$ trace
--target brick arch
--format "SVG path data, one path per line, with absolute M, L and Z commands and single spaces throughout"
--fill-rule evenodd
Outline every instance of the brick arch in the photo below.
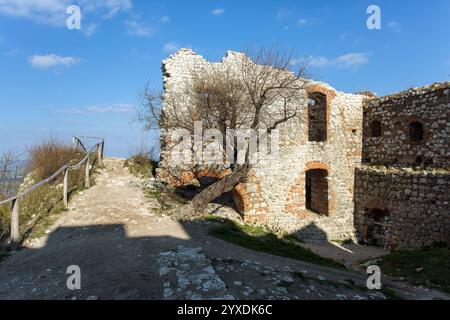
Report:
M 246 182 L 239 183 L 232 191 L 233 198 L 241 214 L 247 222 L 265 223 L 268 208 L 265 206 L 260 206 L 263 201 L 261 193 L 261 184 L 258 178 L 254 175 L 250 175 L 246 180 Z M 188 183 L 197 178 L 206 177 L 221 179 L 232 173 L 231 169 L 220 170 L 204 169 L 198 172 L 186 171 L 181 172 L 178 177 L 170 176 L 169 182 L 172 187 L 180 187 Z
M 312 162 L 307 162 L 305 165 L 305 170 L 304 168 L 305 173 L 306 171 L 318 169 L 327 170 L 328 173 L 330 173 L 331 169 L 330 165 L 326 163 L 315 161 L 310 161 Z
M 332 103 L 336 96 L 337 95 L 335 90 L 323 86 L 318 84 L 313 84 L 315 85 L 308 85 L 305 90 L 306 90 L 307 97 L 308 96 L 315 93 L 319 93 L 325 96 L 326 98 L 326 116 L 327 138 L 327 143 L 331 143 L 332 141 L 331 128 L 330 126 L 331 122 L 331 109 Z M 309 123 L 308 116 L 308 111 L 307 114 L 307 123 Z
M 236 186 L 232 193 L 235 200 L 236 205 L 239 207 L 239 202 L 241 203 L 240 208 L 240 213 L 243 217 L 245 222 L 264 224 L 267 222 L 267 217 L 268 209 L 267 204 L 263 205 L 264 202 L 262 196 L 261 187 L 261 183 L 257 177 L 253 175 L 248 177 L 246 181 L 241 183 Z
M 250 209 L 250 197 L 245 183 L 240 183 L 232 190 L 233 199 L 240 213 L 245 215 Z
M 251 193 L 249 193 L 246 183 L 239 183 L 232 191 L 233 201 L 234 199 L 235 204 L 238 209 L 239 213 L 243 215 L 247 214 L 252 208 L 250 199 L 251 197 Z M 198 172 L 193 176 L 196 178 L 206 177 L 213 178 L 222 179 L 232 173 L 231 169 L 219 170 L 213 170 L 205 169 Z
M 306 182 L 306 173 L 311 170 L 321 169 L 327 171 L 328 177 L 330 177 L 331 173 L 331 168 L 329 164 L 324 163 L 320 162 L 313 161 L 305 164 L 304 168 L 301 172 L 298 177 L 290 188 L 287 195 L 286 200 L 285 198 L 284 212 L 288 214 L 294 215 L 302 219 L 306 219 L 308 214 L 306 208 L 306 190 L 305 186 Z M 328 196 L 332 198 L 328 202 L 328 217 L 332 214 L 335 204 L 335 195 L 332 184 L 328 182 Z
M 221 170 L 208 169 L 204 169 L 197 172 L 187 170 L 179 172 L 178 175 L 172 174 L 168 171 L 161 171 L 157 174 L 159 178 L 165 180 L 173 187 L 181 187 L 194 180 L 199 178 L 206 177 L 221 179 L 230 174 L 231 174 L 231 169 Z

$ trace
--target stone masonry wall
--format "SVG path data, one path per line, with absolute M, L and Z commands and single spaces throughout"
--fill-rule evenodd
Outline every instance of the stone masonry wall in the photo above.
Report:
M 422 172 L 400 169 L 378 169 L 367 167 L 356 170 L 355 207 L 355 223 L 360 240 L 364 237 L 367 225 L 366 216 L 372 210 L 377 209 L 387 212 L 390 217 L 388 244 L 388 249 L 404 249 L 419 248 L 430 245 L 434 242 L 446 242 L 450 244 L 450 172 Z
M 246 182 L 237 186 L 233 193 L 240 203 L 245 219 L 250 222 L 267 225 L 275 230 L 294 234 L 301 238 L 314 239 L 342 240 L 355 237 L 353 216 L 354 208 L 353 196 L 354 192 L 354 172 L 361 162 L 363 101 L 368 97 L 362 95 L 346 94 L 335 90 L 325 83 L 309 81 L 304 93 L 305 97 L 300 120 L 294 119 L 282 125 L 280 129 L 281 146 L 279 159 L 262 159 L 252 170 Z M 165 97 L 181 93 L 184 85 L 189 81 L 192 70 L 199 72 L 205 68 L 217 67 L 223 64 L 232 64 L 243 55 L 230 51 L 221 63 L 210 63 L 189 49 L 182 49 L 163 62 Z M 328 214 L 317 214 L 306 209 L 306 174 L 308 170 L 325 169 L 327 174 L 328 193 L 322 191 L 321 199 L 327 202 Z M 326 119 L 326 141 L 317 142 L 309 140 L 308 112 L 307 97 L 314 93 L 321 93 L 326 99 L 326 107 L 321 115 Z M 170 165 L 170 148 L 167 142 L 166 132 L 162 131 L 161 167 L 158 171 L 158 178 L 173 183 L 185 183 L 192 177 L 188 167 L 180 168 L 178 176 L 182 177 L 181 182 L 168 173 Z M 314 194 L 314 199 L 319 196 Z
M 389 96 L 371 100 L 364 107 L 364 129 L 363 152 L 363 161 L 368 164 L 382 165 L 440 167 L 450 168 L 450 83 L 446 82 L 418 89 L 414 89 Z M 423 127 L 423 140 L 416 141 L 410 138 L 410 127 L 411 123 L 420 123 Z M 376 120 L 381 126 L 381 137 L 372 137 L 371 126 Z
M 355 224 L 360 240 L 370 242 L 372 238 L 384 238 L 389 249 L 402 249 L 419 248 L 437 242 L 450 242 L 450 82 L 410 90 L 393 95 L 374 99 L 364 105 L 363 167 L 356 172 L 355 207 Z M 379 215 L 388 215 L 383 218 Z

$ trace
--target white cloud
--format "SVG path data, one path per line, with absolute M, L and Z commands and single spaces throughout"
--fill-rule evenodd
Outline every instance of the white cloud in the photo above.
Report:
M 19 17 L 27 18 L 39 23 L 43 23 L 55 25 L 63 25 L 65 20 L 64 17 L 68 15 L 66 13 L 66 8 L 70 5 L 68 0 L 0 0 L 0 13 L 7 15 Z
M 170 42 L 169 42 L 164 45 L 162 50 L 167 53 L 172 53 L 177 51 L 182 47 L 177 43 L 172 41 Z
M 91 23 L 86 26 L 87 27 L 82 28 L 83 33 L 87 36 L 91 36 L 95 33 L 98 28 L 98 24 L 95 23 Z
M 225 9 L 223 8 L 218 8 L 214 9 L 211 13 L 212 15 L 217 16 L 221 16 L 225 13 Z
M 305 26 L 309 24 L 311 22 L 308 19 L 304 18 L 300 19 L 297 22 L 298 26 Z
M 399 22 L 395 21 L 390 21 L 388 24 L 388 28 L 389 28 L 395 31 L 396 32 L 400 32 L 401 30 L 401 24 Z
M 358 67 L 361 65 L 367 64 L 369 61 L 369 57 L 370 53 L 349 53 L 344 55 L 343 55 L 336 58 L 334 62 L 338 67 L 347 68 L 353 68 Z
M 59 26 L 65 26 L 65 22 L 68 16 L 66 12 L 67 7 L 75 3 L 71 0 L 0 0 L 0 14 L 2 14 L 30 19 L 35 22 Z M 132 0 L 80 0 L 75 4 L 79 5 L 84 16 L 89 13 L 97 13 L 102 15 L 105 19 L 110 18 L 122 11 L 126 11 L 132 8 Z
M 130 104 L 114 104 L 109 106 L 105 105 L 96 106 L 92 106 L 81 108 L 70 108 L 57 110 L 58 113 L 73 115 L 90 115 L 101 114 L 112 113 L 121 114 L 130 113 L 134 111 L 135 109 L 134 105 Z
M 154 33 L 153 29 L 150 25 L 141 23 L 133 20 L 127 20 L 125 23 L 129 34 L 134 36 L 141 37 L 151 37 Z
M 292 10 L 284 8 L 280 8 L 277 12 L 276 16 L 277 20 L 283 21 L 284 20 L 290 16 L 293 12 Z
M 321 20 L 316 18 L 302 18 L 298 20 L 297 21 L 297 26 L 302 27 L 310 26 L 313 25 L 317 24 L 321 22 Z
M 369 51 L 364 53 L 350 53 L 342 55 L 332 59 L 325 57 L 311 57 L 309 64 L 313 67 L 319 68 L 330 67 L 336 67 L 346 69 L 356 69 L 360 66 L 369 63 L 369 58 L 371 54 Z
M 311 66 L 320 68 L 321 67 L 325 67 L 330 65 L 331 63 L 331 62 L 328 58 L 324 57 L 312 57 L 309 63 L 310 63 Z
M 55 67 L 69 67 L 78 63 L 79 59 L 70 56 L 64 57 L 53 54 L 49 54 L 45 55 L 34 55 L 29 58 L 29 63 L 34 67 L 41 69 L 47 69 Z

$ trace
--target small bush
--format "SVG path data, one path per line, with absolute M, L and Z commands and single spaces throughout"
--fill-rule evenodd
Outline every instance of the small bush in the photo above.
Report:
M 66 164 L 73 164 L 80 160 L 84 157 L 84 153 L 77 150 L 70 145 L 60 140 L 54 138 L 50 138 L 34 146 L 29 149 L 29 163 L 27 168 L 27 172 L 32 172 L 34 180 L 37 182 L 49 177 Z
M 39 236 L 44 234 L 45 230 L 52 222 L 56 214 L 64 210 L 62 201 L 63 195 L 63 190 L 62 181 L 63 173 L 53 181 L 29 193 L 20 199 L 20 235 L 24 239 L 30 236 Z M 56 139 L 51 138 L 29 149 L 29 160 L 26 171 L 32 174 L 33 185 L 49 177 L 65 165 L 77 164 L 86 154 L 73 148 L 70 145 Z M 73 192 L 84 188 L 84 182 L 85 168 L 83 164 L 80 168 L 69 170 L 68 185 L 69 196 Z M 0 207 L 0 241 L 9 238 L 11 218 L 11 202 Z M 90 159 L 90 164 L 93 165 L 96 161 L 96 154 L 92 153 Z M 0 191 L 0 200 L 9 196 L 2 196 Z
M 158 165 L 156 161 L 152 159 L 152 156 L 148 153 L 138 153 L 125 161 L 125 167 L 127 167 L 131 173 L 137 176 L 142 177 L 151 177 L 155 175 L 155 171 Z
M 10 218 L 10 211 L 9 209 L 10 205 L 6 204 L 0 206 L 0 241 L 7 236 L 9 232 Z M 6 197 L 0 194 L 0 201 L 4 200 Z

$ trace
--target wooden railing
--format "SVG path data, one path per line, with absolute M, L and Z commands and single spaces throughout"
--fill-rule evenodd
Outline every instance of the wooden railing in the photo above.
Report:
M 20 242 L 19 220 L 20 214 L 20 203 L 23 198 L 32 192 L 53 181 L 63 173 L 63 202 L 65 207 L 68 208 L 68 202 L 69 170 L 77 170 L 84 165 L 85 167 L 85 175 L 84 184 L 86 188 L 90 187 L 90 177 L 91 173 L 90 162 L 91 154 L 96 151 L 97 153 L 97 160 L 100 166 L 102 164 L 104 156 L 104 148 L 105 142 L 103 138 L 91 137 L 72 137 L 76 148 L 82 148 L 86 155 L 81 161 L 74 165 L 65 165 L 48 178 L 32 186 L 26 190 L 18 193 L 17 195 L 6 200 L 0 201 L 0 205 L 4 205 L 10 203 L 12 204 L 11 208 L 10 245 L 12 249 L 16 249 Z M 95 139 L 100 141 L 91 148 L 88 151 L 81 139 Z

